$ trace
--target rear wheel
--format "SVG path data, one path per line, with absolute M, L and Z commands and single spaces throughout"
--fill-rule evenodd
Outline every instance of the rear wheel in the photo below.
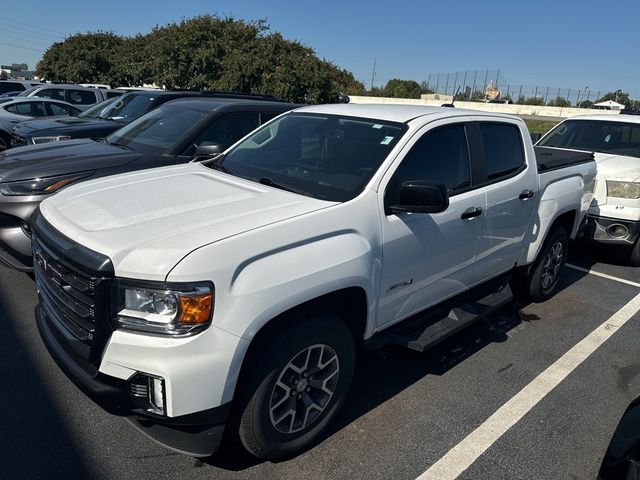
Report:
M 625 248 L 625 258 L 627 264 L 634 267 L 640 266 L 640 238 L 638 238 L 632 246 Z
M 238 391 L 238 436 L 243 446 L 251 453 L 259 458 L 272 459 L 293 455 L 313 443 L 336 415 L 347 394 L 353 374 L 355 361 L 355 348 L 351 331 L 339 318 L 329 313 L 317 313 L 304 318 L 293 318 L 282 328 L 263 337 L 252 351 L 246 374 Z
M 560 277 L 560 273 L 566 261 L 568 249 L 568 236 L 564 228 L 558 227 L 549 236 L 543 245 L 537 258 L 528 273 L 522 272 L 517 272 L 512 281 L 511 285 L 516 294 L 527 298 L 535 302 L 541 302 L 546 300 L 552 296 L 559 282 Z

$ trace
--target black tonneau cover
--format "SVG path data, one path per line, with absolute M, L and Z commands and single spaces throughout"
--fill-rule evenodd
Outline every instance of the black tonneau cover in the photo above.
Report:
M 552 147 L 534 146 L 538 168 L 540 173 L 547 171 L 566 167 L 587 162 L 594 161 L 594 156 L 593 152 L 574 150 Z

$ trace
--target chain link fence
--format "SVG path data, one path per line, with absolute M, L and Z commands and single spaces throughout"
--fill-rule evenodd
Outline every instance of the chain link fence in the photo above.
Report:
M 457 100 L 475 100 L 479 101 L 496 99 L 511 100 L 517 103 L 528 103 L 542 105 L 566 103 L 558 106 L 580 106 L 594 102 L 608 92 L 592 90 L 587 86 L 580 88 L 566 88 L 541 85 L 509 84 L 498 70 L 483 70 L 463 71 L 440 74 L 429 74 L 421 86 L 423 90 L 446 95 L 458 95 Z

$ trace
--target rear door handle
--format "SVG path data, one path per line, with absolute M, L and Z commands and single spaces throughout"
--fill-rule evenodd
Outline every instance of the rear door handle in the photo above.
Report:
M 461 215 L 461 219 L 471 219 L 481 215 L 483 210 L 481 207 L 471 207 L 463 212 Z
M 519 199 L 522 200 L 527 200 L 532 197 L 534 196 L 534 194 L 533 190 L 527 189 L 528 190 L 524 190 L 519 196 Z

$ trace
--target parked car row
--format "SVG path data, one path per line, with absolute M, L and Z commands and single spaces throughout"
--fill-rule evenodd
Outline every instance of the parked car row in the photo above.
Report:
M 363 105 L 300 106 L 265 97 L 201 92 L 134 92 L 96 109 L 89 118 L 37 120 L 15 128 L 13 142 L 19 146 L 0 155 L 0 262 L 35 275 L 39 298 L 35 319 L 46 347 L 69 378 L 106 411 L 127 417 L 138 429 L 169 448 L 192 456 L 207 456 L 217 450 L 225 431 L 251 453 L 262 458 L 282 458 L 300 451 L 316 440 L 335 417 L 349 390 L 358 347 L 375 348 L 392 342 L 422 352 L 518 296 L 537 302 L 551 297 L 558 285 L 570 241 L 611 205 L 611 212 L 633 206 L 613 199 L 615 195 L 635 192 L 636 185 L 620 185 L 606 171 L 595 173 L 613 154 L 634 156 L 635 131 L 627 124 L 599 125 L 602 145 L 596 145 L 588 118 L 558 125 L 534 147 L 524 121 L 513 116 L 435 107 Z M 599 196 L 604 180 L 608 197 Z M 567 140 L 585 138 L 590 144 Z

